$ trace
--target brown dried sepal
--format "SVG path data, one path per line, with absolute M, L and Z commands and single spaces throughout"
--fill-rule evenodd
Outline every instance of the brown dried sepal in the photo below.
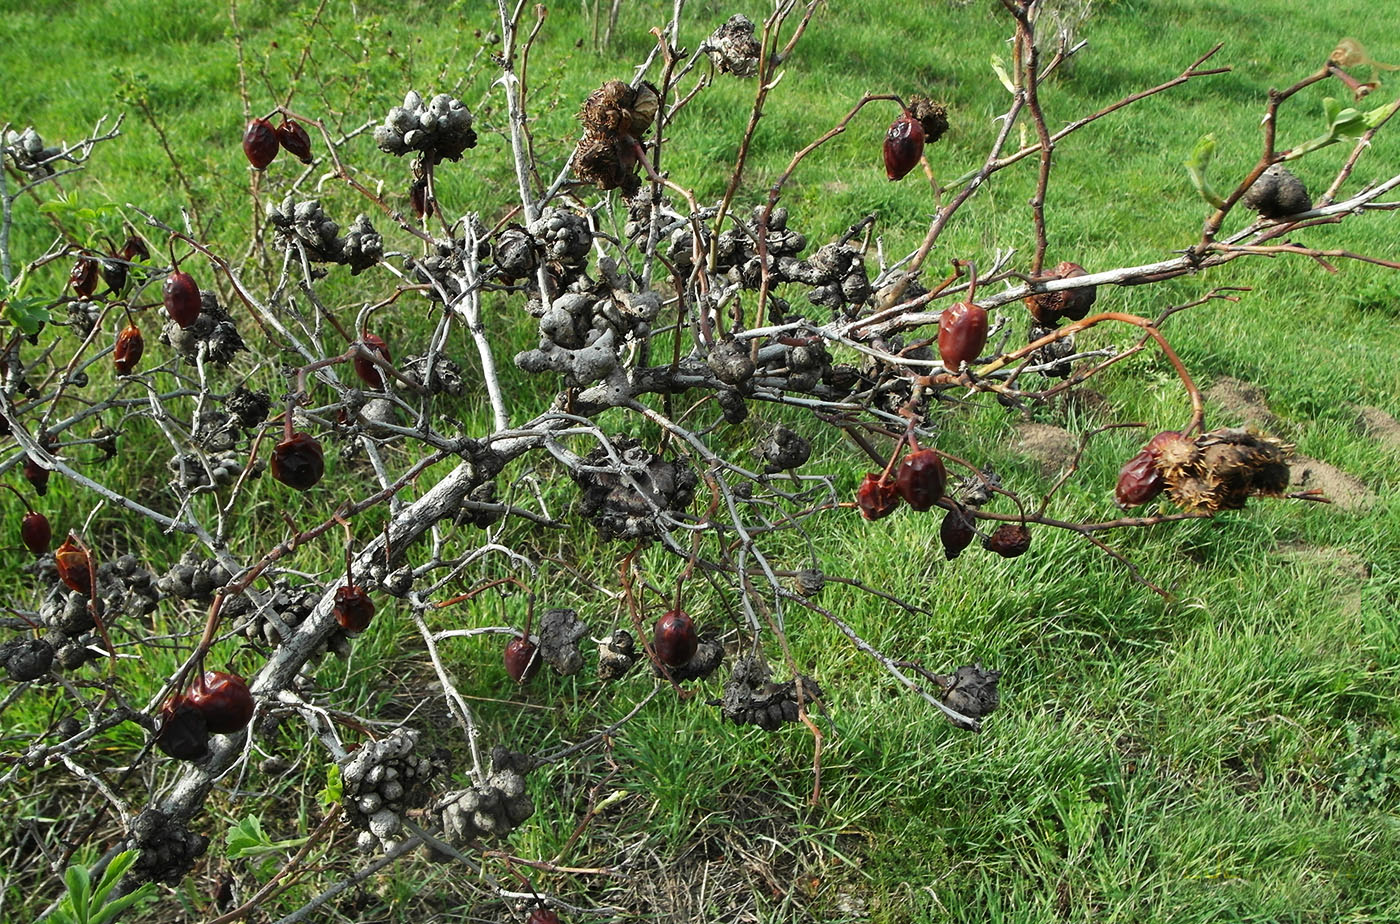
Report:
M 910 98 L 909 109 L 911 113 L 922 125 L 926 144 L 936 143 L 946 132 L 949 126 L 946 107 L 923 95 L 915 95 Z
M 588 132 L 616 137 L 626 135 L 638 138 L 649 129 L 659 106 L 659 96 L 655 87 L 647 81 L 635 89 L 621 80 L 610 80 L 590 95 L 582 107 L 580 118 Z
M 638 161 L 630 140 L 589 131 L 579 143 L 573 159 L 574 172 L 582 182 L 605 190 L 619 188 L 629 197 L 635 195 L 640 188 L 640 179 L 637 174 Z
M 1191 441 L 1181 438 L 1167 442 L 1161 449 L 1157 462 L 1171 499 L 1186 510 L 1213 513 L 1224 510 L 1242 509 L 1251 496 L 1282 496 L 1286 491 L 1290 477 L 1288 464 L 1289 448 L 1279 440 L 1246 429 L 1228 428 L 1205 433 Z
M 1065 319 L 1076 321 L 1085 318 L 1096 299 L 1096 286 L 1063 290 L 1029 296 L 1025 300 L 1030 313 L 1037 322 L 1048 327 L 1056 327 Z M 1072 278 L 1086 275 L 1084 267 L 1065 260 L 1039 278 L 1040 282 Z

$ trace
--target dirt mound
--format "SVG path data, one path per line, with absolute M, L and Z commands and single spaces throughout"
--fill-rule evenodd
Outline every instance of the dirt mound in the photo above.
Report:
M 1400 422 L 1383 410 L 1369 406 L 1359 406 L 1356 410 L 1365 433 L 1382 446 L 1392 451 L 1400 452 Z
M 1068 466 L 1078 449 L 1079 441 L 1075 435 L 1064 429 L 1056 426 L 1036 423 L 1023 423 L 1018 426 L 1016 450 L 1020 454 L 1036 461 L 1039 465 L 1043 474 L 1048 477 L 1056 476 Z
M 1225 413 L 1225 419 L 1217 421 L 1217 425 L 1227 425 L 1233 427 L 1254 427 L 1275 433 L 1280 422 L 1268 407 L 1265 393 L 1257 387 L 1246 382 L 1226 377 L 1222 377 L 1203 393 L 1206 398 L 1223 409 Z
M 1342 510 L 1355 511 L 1367 509 L 1375 500 L 1375 496 L 1360 479 L 1328 463 L 1303 456 L 1295 456 L 1290 461 L 1291 473 L 1289 491 L 1319 490 Z

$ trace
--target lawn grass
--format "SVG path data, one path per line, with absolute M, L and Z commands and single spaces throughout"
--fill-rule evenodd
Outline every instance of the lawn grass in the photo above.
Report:
M 625 878 L 534 872 L 533 884 L 574 904 L 624 907 L 620 920 L 787 921 L 1385 921 L 1400 917 L 1400 779 L 1376 768 L 1400 755 L 1398 448 L 1365 434 L 1358 407 L 1400 416 L 1400 274 L 1348 261 L 1335 276 L 1313 263 L 1284 259 L 1244 262 L 1163 285 L 1101 292 L 1099 304 L 1149 316 L 1227 283 L 1253 291 L 1174 317 L 1165 330 L 1203 387 L 1236 380 L 1261 389 L 1279 435 L 1361 481 L 1371 496 L 1355 507 L 1277 503 L 1110 539 L 1175 600 L 1157 598 L 1115 562 L 1070 535 L 1038 534 L 1031 554 L 1009 562 L 974 553 L 944 563 L 932 519 L 905 511 L 876 525 L 829 513 L 809 550 L 791 539 L 773 547 L 776 561 L 860 577 L 927 610 L 918 617 L 834 584 L 821 600 L 879 650 L 945 670 L 974 660 L 1003 671 L 1003 704 L 979 736 L 956 731 L 813 614 L 788 613 L 794 660 L 827 690 L 820 805 L 811 806 L 813 739 L 800 725 L 772 734 L 724 725 L 703 700 L 719 694 L 718 679 L 683 703 L 664 690 L 600 751 L 539 771 L 530 780 L 538 814 L 509 841 L 516 854 L 580 868 L 624 865 Z M 1082 60 L 1045 90 L 1052 126 L 1173 76 L 1220 40 L 1229 74 L 1195 81 L 1111 116 L 1058 148 L 1048 204 L 1051 263 L 1070 258 L 1092 269 L 1157 260 L 1195 241 L 1206 212 L 1180 165 L 1201 134 L 1216 133 L 1218 186 L 1253 166 L 1265 93 L 1309 73 L 1343 34 L 1359 37 L 1378 61 L 1400 62 L 1399 2 L 1119 3 L 1095 4 Z M 47 139 L 79 137 L 100 115 L 126 109 L 125 136 L 102 150 L 77 186 L 84 200 L 135 202 L 173 222 L 191 198 L 217 251 L 242 255 L 250 229 L 248 172 L 237 143 L 244 120 L 227 5 L 215 3 L 0 4 L 0 121 L 37 125 Z M 239 7 L 243 50 L 254 73 L 254 108 L 280 101 L 308 33 L 313 50 L 292 105 L 347 127 L 378 120 L 407 90 L 457 89 L 478 116 L 481 145 L 441 175 L 445 207 L 500 218 L 512 187 L 500 99 L 491 92 L 489 5 L 465 3 L 446 15 L 427 3 L 357 19 L 337 8 L 315 23 L 294 3 Z M 953 130 L 928 156 L 942 180 L 978 166 L 1006 97 L 986 62 L 1008 30 L 989 2 L 911 4 L 892 22 L 888 4 L 855 0 L 822 6 L 789 65 L 756 137 L 740 203 L 757 202 L 796 150 L 832 126 L 864 92 L 926 93 L 948 101 Z M 886 255 L 916 247 L 934 207 L 925 184 L 885 182 L 877 149 L 891 111 L 867 112 L 799 168 L 783 199 L 813 247 L 874 210 Z M 606 689 L 584 676 L 511 686 L 493 644 L 444 644 L 448 665 L 494 739 L 546 752 L 620 720 L 652 685 L 640 673 Z M 671 3 L 624 2 L 613 46 L 595 52 L 580 4 L 552 7 L 530 58 L 533 130 L 546 177 L 561 169 L 577 133 L 577 103 L 604 79 L 629 76 Z M 223 826 L 257 810 L 277 838 L 314 826 L 326 757 L 289 728 L 270 750 L 294 765 L 283 773 L 253 772 L 238 788 L 276 793 L 282 808 L 220 792 L 206 817 L 211 862 L 176 890 L 191 920 L 204 920 L 221 871 L 256 889 L 249 866 L 220 859 Z M 392 720 L 409 715 L 434 677 L 410 619 L 387 602 L 348 663 L 327 662 L 316 679 L 340 709 Z M 666 166 L 703 201 L 721 195 L 754 94 L 751 84 L 719 79 L 676 124 Z M 461 886 L 453 869 L 412 862 L 346 899 L 328 920 L 439 920 L 515 918 Z M 1108 421 L 1181 422 L 1186 402 L 1167 362 L 1149 351 L 1091 382 L 1104 400 L 1039 408 L 1034 419 L 1081 434 Z M 615 600 L 618 553 L 581 526 L 562 536 L 521 527 L 507 537 L 536 556 L 570 555 L 587 581 L 546 568 L 550 605 L 577 606 L 599 634 L 628 620 Z M 1034 246 L 1028 207 L 1034 164 L 1000 173 L 950 226 L 930 264 Z M 1055 474 L 1017 450 L 1019 416 L 995 404 L 949 411 L 939 445 L 992 466 L 1020 492 L 1048 486 Z M 1097 438 L 1056 509 L 1064 519 L 1107 515 L 1115 470 L 1141 439 L 1121 430 Z M 49 767 L 4 794 L 7 828 L 31 818 L 106 809 Z M 1 917 L 27 920 L 58 891 L 20 837 L 0 851 Z M 107 552 L 135 551 L 161 571 L 185 546 L 105 511 L 87 529 Z M 1311 242 L 1394 258 L 1395 221 L 1388 212 L 1307 233 Z M 6 758 L 68 708 L 63 690 L 33 690 L 4 712 Z M 1335 82 L 1308 89 L 1283 112 L 1279 141 L 1288 146 L 1321 131 L 1321 97 L 1340 94 Z M 127 487 L 164 480 L 164 456 L 131 436 L 111 480 Z M 519 599 L 466 604 L 434 614 L 436 628 L 519 621 Z M 406 204 L 406 170 L 360 136 L 346 154 Z M 690 3 L 681 43 L 690 47 L 736 10 L 761 19 L 765 4 Z M 504 296 L 487 307 L 505 357 L 534 340 L 533 324 Z M 865 468 L 844 446 L 826 440 L 806 470 L 831 472 L 846 497 Z M 39 254 L 55 234 L 49 220 L 21 202 L 13 245 L 22 259 Z M 554 394 L 511 366 L 502 371 L 519 420 L 545 409 Z M 1392 125 L 1363 160 L 1352 186 L 1396 172 L 1400 143 Z M 389 291 L 389 282 L 330 278 L 324 292 L 346 310 Z M 46 507 L 56 524 L 82 523 L 92 499 L 56 483 Z M 286 497 L 266 479 L 251 493 L 250 522 L 273 531 Z M 180 637 L 198 630 L 202 609 L 162 605 L 154 629 Z M 1301 161 L 1298 173 L 1316 192 L 1347 152 L 1340 145 Z M 169 765 L 129 781 L 122 794 L 137 804 L 177 772 Z M 342 832 L 324 863 L 325 883 L 360 863 Z M 144 692 L 176 666 L 183 649 L 144 655 Z M 490 412 L 470 393 L 458 403 L 465 432 L 486 432 Z M 697 590 L 691 607 L 719 626 L 734 603 Z M 103 738 L 114 764 L 141 746 L 129 725 Z M 337 215 L 363 209 L 352 192 L 327 182 L 322 198 Z M 296 567 L 330 575 L 339 549 L 307 549 Z M 653 549 L 643 560 L 660 587 L 680 570 Z M 314 879 L 267 906 L 284 914 L 315 891 Z M 719 439 L 740 453 L 761 430 L 758 420 Z M 406 332 L 431 322 L 409 305 L 389 317 Z M 571 838 L 593 802 L 612 796 L 581 838 Z M 323 517 L 341 497 L 327 488 L 307 501 Z M 1238 423 L 1217 396 L 1209 407 L 1213 426 Z M 5 580 L 16 600 L 33 594 L 17 568 Z M 222 655 L 251 668 L 257 660 L 226 641 Z M 185 181 L 160 147 L 151 118 L 166 135 Z M 1126 345 L 1126 335 L 1111 330 L 1085 340 Z M 555 484 L 546 493 L 559 510 L 572 493 Z M 441 743 L 460 750 L 460 738 L 444 720 Z M 802 418 L 756 407 L 763 421 Z M 274 356 L 256 375 L 278 382 Z M 273 170 L 261 189 L 280 198 Z M 444 711 L 430 698 L 423 724 Z

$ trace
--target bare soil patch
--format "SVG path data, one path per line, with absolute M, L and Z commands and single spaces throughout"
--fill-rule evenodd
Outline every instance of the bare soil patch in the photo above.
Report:
M 1289 491 L 1320 490 L 1335 504 L 1343 510 L 1354 511 L 1367 509 L 1375 500 L 1375 496 L 1360 479 L 1326 462 L 1303 456 L 1295 456 L 1290 462 L 1291 477 Z
M 1037 462 L 1046 477 L 1056 476 L 1068 466 L 1078 449 L 1079 439 L 1069 431 L 1056 426 L 1037 423 L 1021 423 L 1017 429 L 1017 452 Z
M 1361 406 L 1356 408 L 1364 432 L 1378 443 L 1391 451 L 1400 452 L 1400 422 L 1382 409 L 1370 406 Z
M 1206 398 L 1223 409 L 1225 413 L 1224 419 L 1209 421 L 1211 426 L 1254 427 L 1272 432 L 1278 428 L 1279 420 L 1269 409 L 1265 393 L 1255 385 L 1231 378 L 1222 377 L 1203 393 Z

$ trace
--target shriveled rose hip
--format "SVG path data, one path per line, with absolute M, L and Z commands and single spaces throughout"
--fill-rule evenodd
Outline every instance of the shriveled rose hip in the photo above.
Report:
M 305 432 L 296 432 L 274 447 L 271 460 L 271 472 L 275 480 L 300 491 L 308 490 L 320 481 L 325 471 L 324 455 L 319 442 Z
M 940 540 L 947 559 L 952 560 L 958 557 L 971 543 L 975 537 L 975 531 L 971 517 L 963 508 L 955 507 L 947 511 L 940 526 Z
M 21 541 L 34 555 L 41 555 L 49 551 L 51 546 L 52 532 L 49 521 L 43 514 L 30 510 L 23 517 L 21 523 Z
M 364 631 L 370 624 L 376 611 L 375 605 L 363 588 L 358 585 L 344 585 L 335 592 L 332 612 L 340 626 L 351 636 Z
M 964 363 L 977 360 L 986 344 L 988 333 L 988 315 L 984 308 L 969 302 L 959 302 L 945 309 L 940 315 L 938 341 L 940 357 L 945 367 L 951 372 L 957 372 Z
M 922 123 L 906 110 L 895 121 L 888 130 L 884 144 L 883 155 L 888 179 L 892 181 L 900 180 L 918 164 L 922 156 L 925 142 L 925 134 Z
M 881 519 L 893 512 L 900 504 L 900 494 L 894 480 L 887 477 L 880 473 L 867 473 L 857 491 L 857 504 L 864 518 L 873 521 Z
M 238 675 L 220 671 L 206 671 L 186 696 L 187 701 L 203 714 L 209 733 L 230 734 L 245 728 L 251 719 L 254 711 L 254 701 L 246 682 Z
M 267 120 L 259 118 L 249 123 L 242 141 L 243 149 L 248 160 L 255 169 L 261 170 L 267 167 L 275 158 L 280 146 L 276 131 Z
M 1015 558 L 1025 553 L 1029 548 L 1031 540 L 1031 535 L 1027 527 L 1020 524 L 1003 524 L 996 529 L 983 543 L 984 548 L 1006 558 Z
M 75 542 L 71 533 L 55 552 L 55 563 L 60 580 L 72 590 L 88 595 L 92 594 L 92 575 L 88 553 Z
M 384 384 L 382 372 L 375 363 L 369 359 L 357 354 L 352 360 L 352 365 L 357 376 L 364 384 L 373 389 L 382 389 Z M 391 356 L 385 341 L 376 334 L 364 332 L 361 339 L 365 347 L 378 355 L 386 362 L 391 361 Z
M 119 375 L 129 375 L 135 368 L 144 352 L 144 340 L 141 331 L 133 324 L 129 324 L 119 334 L 116 340 L 113 353 L 113 360 L 115 369 Z
M 1156 460 L 1153 454 L 1144 450 L 1129 459 L 1120 469 L 1115 488 L 1115 495 L 1118 505 L 1126 509 L 1146 503 L 1159 495 L 1165 489 L 1165 480 L 1156 467 Z
M 80 298 L 89 298 L 94 292 L 99 276 L 99 265 L 96 259 L 86 256 L 79 256 L 70 271 L 69 284 Z
M 304 164 L 310 164 L 313 160 L 311 153 L 311 139 L 305 128 L 298 123 L 284 117 L 281 123 L 276 130 L 276 139 L 283 149 L 300 160 Z
M 946 485 L 947 473 L 941 458 L 932 449 L 921 449 L 907 455 L 901 462 L 897 471 L 895 483 L 899 495 L 917 511 L 927 511 L 943 496 Z
M 672 610 L 665 613 L 656 623 L 654 628 L 653 647 L 659 659 L 669 666 L 680 666 L 689 661 L 694 655 L 698 646 L 698 639 L 693 621 L 689 615 L 679 610 Z
M 176 269 L 166 277 L 162 287 L 163 303 L 169 317 L 182 329 L 186 329 L 198 319 L 202 309 L 200 291 L 192 276 Z
M 200 760 L 208 754 L 209 733 L 203 712 L 182 696 L 176 696 L 166 701 L 161 710 L 161 723 L 155 742 L 158 748 L 170 757 L 183 760 Z

